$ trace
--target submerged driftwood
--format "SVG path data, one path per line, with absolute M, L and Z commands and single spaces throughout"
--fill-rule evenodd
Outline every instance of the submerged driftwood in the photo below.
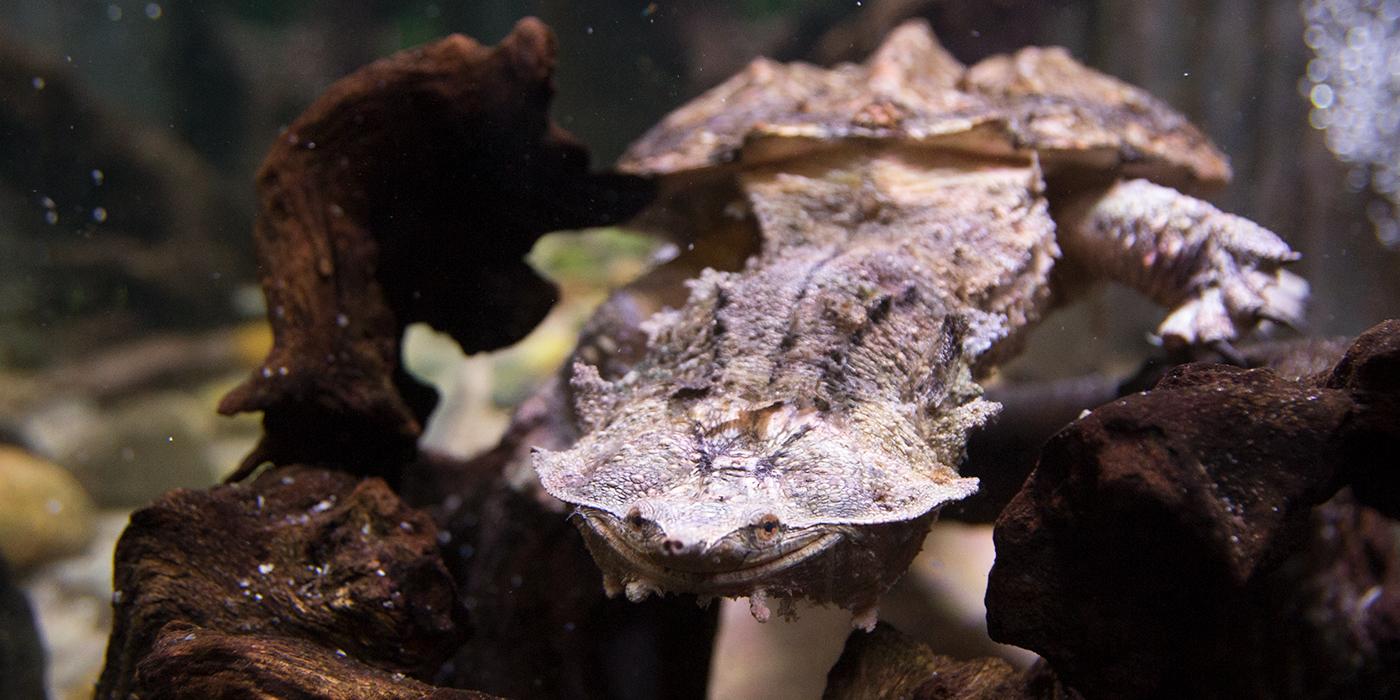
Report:
M 262 204 L 255 241 L 276 344 L 262 368 L 223 401 L 222 412 L 264 411 L 265 436 L 233 481 L 271 465 L 253 480 L 200 492 L 174 492 L 135 515 L 117 550 L 115 627 L 98 696 L 204 696 L 250 693 L 312 697 L 450 697 L 430 681 L 518 694 L 601 696 L 646 672 L 679 695 L 702 695 L 714 616 L 683 600 L 638 607 L 607 600 L 576 531 L 532 501 L 513 496 L 489 458 L 474 465 L 417 459 L 415 442 L 435 397 L 404 372 L 398 350 L 402 330 L 411 322 L 426 321 L 474 352 L 498 347 L 522 337 L 553 303 L 555 294 L 520 258 L 543 232 L 617 222 L 644 204 L 651 187 L 635 177 L 589 174 L 586 150 L 548 120 L 554 39 L 539 21 L 525 20 L 493 50 L 458 35 L 379 61 L 338 82 L 279 138 L 258 176 Z M 474 517 L 442 532 L 390 490 L 414 470 L 417 483 L 457 486 L 450 498 L 472 504 Z M 475 606 L 507 614 L 463 646 Z M 450 493 L 419 488 L 420 505 L 433 506 Z
M 605 599 L 597 570 L 563 512 L 513 488 L 502 472 L 524 449 L 549 440 L 567 407 L 549 404 L 549 391 L 522 408 L 501 447 L 467 464 L 416 453 L 415 443 L 434 396 L 406 375 L 397 349 L 404 326 L 421 319 L 450 334 L 469 352 L 498 347 L 523 336 L 553 302 L 553 289 L 519 259 L 545 231 L 622 221 L 644 203 L 651 186 L 642 180 L 588 173 L 585 150 L 547 120 L 554 41 L 544 25 L 527 19 L 494 50 L 457 36 L 377 62 L 333 85 L 276 143 L 261 173 L 257 249 L 276 343 L 265 365 L 223 402 L 222 411 L 264 411 L 266 436 L 230 485 L 169 494 L 135 514 L 117 549 L 115 623 L 98 697 L 483 697 L 475 691 L 515 697 L 703 697 L 715 618 L 684 597 L 635 604 Z M 1400 688 L 1400 561 L 1396 541 L 1400 322 L 1387 322 L 1363 335 L 1333 368 L 1304 378 L 1210 364 L 1175 369 L 1151 390 L 1107 404 L 1057 433 L 1008 507 L 993 498 L 982 514 L 998 511 L 998 559 L 987 601 L 994 636 L 1042 653 L 1047 662 L 1024 674 L 990 660 L 956 661 L 936 656 L 889 629 L 855 634 L 829 679 L 832 697 L 1061 697 L 1206 691 L 1303 695 Z
M 352 659 L 390 681 L 393 674 L 429 677 L 460 636 L 452 582 L 437 553 L 436 528 L 427 516 L 406 506 L 378 479 L 360 479 L 346 473 L 289 465 L 268 471 L 249 483 L 220 486 L 206 491 L 174 491 L 134 515 L 117 548 L 114 588 L 115 623 L 99 694 L 111 697 L 186 692 L 209 684 L 178 680 L 221 659 L 257 658 L 257 649 L 276 639 L 289 653 L 260 661 L 255 675 L 294 687 L 309 684 L 297 676 L 318 672 L 318 660 Z
M 399 342 L 406 325 L 420 320 L 453 337 L 467 353 L 499 348 L 523 337 L 555 303 L 556 291 L 522 260 L 536 238 L 550 231 L 608 224 L 625 218 L 646 202 L 647 185 L 634 177 L 590 174 L 586 149 L 548 120 L 555 49 L 553 35 L 539 21 L 525 20 L 494 49 L 457 35 L 380 60 L 333 84 L 274 144 L 257 177 L 261 205 L 254 239 L 275 345 L 263 365 L 219 405 L 222 413 L 263 411 L 266 431 L 262 443 L 245 462 L 240 477 L 263 461 L 328 463 L 359 472 L 391 475 L 413 456 L 423 421 L 436 401 L 432 391 L 407 375 L 399 360 Z

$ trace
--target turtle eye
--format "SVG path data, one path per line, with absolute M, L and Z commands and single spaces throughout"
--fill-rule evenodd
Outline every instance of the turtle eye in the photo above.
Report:
M 755 532 L 759 539 L 765 541 L 772 539 L 778 532 L 781 524 L 776 515 L 770 513 L 763 516 L 755 525 Z
M 625 519 L 628 524 L 637 527 L 641 527 L 643 520 L 639 508 L 634 505 L 628 512 Z

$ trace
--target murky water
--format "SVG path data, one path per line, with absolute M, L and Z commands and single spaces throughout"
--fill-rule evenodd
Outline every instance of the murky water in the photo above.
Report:
M 1273 230 L 1303 256 L 1292 269 L 1312 284 L 1306 326 L 1295 333 L 1350 336 L 1400 311 L 1400 4 L 1392 0 L 1101 3 L 1087 0 L 1035 3 L 757 0 L 571 3 L 553 1 L 348 3 L 215 0 L 68 2 L 20 0 L 0 4 L 0 512 L 0 550 L 37 616 L 51 697 L 86 697 L 96 680 L 111 619 L 111 552 L 125 516 L 172 488 L 207 488 L 232 471 L 262 435 L 257 416 L 219 417 L 218 400 L 259 366 L 272 342 L 254 249 L 255 172 L 288 125 L 335 80 L 378 58 L 457 31 L 493 45 L 524 15 L 538 15 L 554 29 L 558 50 L 552 118 L 591 149 L 594 169 L 608 168 L 628 144 L 673 108 L 723 80 L 758 55 L 823 64 L 862 59 L 901 18 L 924 15 L 952 54 L 967 63 L 1029 44 L 1062 45 L 1094 68 L 1141 86 L 1190 118 L 1233 160 L 1234 182 L 1221 192 L 1198 193 Z M 465 358 L 451 338 L 415 324 L 402 344 L 407 371 L 440 390 L 439 411 L 427 422 L 424 445 L 462 459 L 492 447 L 505 429 L 511 410 L 559 367 L 593 308 L 612 290 L 680 252 L 679 244 L 624 226 L 548 236 L 535 245 L 528 261 L 560 287 L 559 304 L 514 347 Z M 1088 375 L 1124 377 L 1148 355 L 1160 311 L 1133 293 L 1108 287 L 1047 319 L 997 381 L 1010 383 Z M 820 689 L 846 628 L 814 613 L 802 628 L 775 626 L 753 636 L 750 619 L 725 608 L 713 677 L 716 696 L 800 697 Z M 986 574 L 987 531 L 936 530 L 901 599 L 945 601 L 932 623 L 947 631 L 948 653 L 1025 655 L 993 649 L 979 624 L 981 593 L 959 597 L 935 590 Z M 810 634 L 836 640 L 807 654 L 789 653 Z M 966 565 L 935 563 L 958 546 L 976 553 Z M 348 333 L 359 309 L 345 309 L 335 323 Z

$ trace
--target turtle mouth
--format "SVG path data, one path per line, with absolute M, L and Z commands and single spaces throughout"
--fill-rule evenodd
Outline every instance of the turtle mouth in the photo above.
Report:
M 695 556 L 674 557 L 661 554 L 627 530 L 625 525 L 609 513 L 586 507 L 580 509 L 585 533 L 623 561 L 629 570 L 626 579 L 644 578 L 671 588 L 700 593 L 747 586 L 765 581 L 782 572 L 824 553 L 840 541 L 841 533 L 813 528 L 788 534 L 779 544 L 757 548 L 724 539 Z

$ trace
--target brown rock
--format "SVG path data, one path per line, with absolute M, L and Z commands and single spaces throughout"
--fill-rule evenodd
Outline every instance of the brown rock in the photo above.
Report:
M 1042 445 L 1059 430 L 1088 409 L 1155 385 L 1172 367 L 1192 361 L 1221 362 L 1252 368 L 1268 367 L 1282 377 L 1296 380 L 1330 370 L 1351 344 L 1350 338 L 1298 338 L 1244 344 L 1230 350 L 1230 358 L 1210 348 L 1188 348 L 1151 357 L 1132 375 L 1121 380 L 1098 372 L 1080 377 L 988 387 L 987 398 L 1004 405 L 999 417 L 970 434 L 967 459 L 960 468 L 960 474 L 979 478 L 979 493 L 943 508 L 939 519 L 991 523 L 1010 501 L 1034 467 Z
M 0 445 L 0 555 L 18 569 L 24 569 L 48 560 L 79 552 L 92 536 L 94 529 L 93 502 L 75 478 L 61 467 L 13 446 Z
M 1063 687 L 1042 664 L 1025 671 L 1017 671 L 1004 660 L 986 657 L 968 660 L 961 660 L 935 654 L 926 646 L 914 641 L 886 623 L 879 623 L 871 633 L 855 630 L 848 638 L 844 652 L 828 674 L 828 684 L 823 697 L 829 700 L 873 700 L 885 698 L 904 698 L 922 700 L 971 700 L 980 698 L 1065 700 L 1081 697 L 1076 693 Z
M 1040 652 L 1064 681 L 1089 696 L 1171 696 L 1184 692 L 1296 695 L 1276 670 L 1283 647 L 1275 641 L 1292 628 L 1325 629 L 1321 622 L 1284 615 L 1276 592 L 1281 563 L 1303 568 L 1290 574 L 1294 581 L 1318 574 L 1296 560 L 1319 532 L 1313 509 L 1348 483 L 1372 485 L 1396 463 L 1355 456 L 1389 454 L 1396 450 L 1393 375 L 1383 369 L 1396 362 L 1400 324 L 1388 322 L 1361 336 L 1326 382 L 1285 380 L 1271 371 L 1194 364 L 1173 370 L 1152 390 L 1102 406 L 1056 435 L 1043 450 L 1038 467 L 998 520 L 995 536 L 998 554 L 988 588 L 989 628 L 993 638 Z M 1384 657 L 1385 642 L 1339 643 L 1371 670 Z M 1315 664 L 1299 674 L 1327 679 L 1328 666 L 1317 657 L 1298 660 Z M 1346 677 L 1331 678 L 1345 688 Z M 1321 633 L 1297 632 L 1312 639 Z
M 1245 657 L 1258 665 L 1248 673 L 1258 685 L 1254 695 L 1307 698 L 1400 697 L 1400 524 L 1342 494 L 1314 511 L 1310 539 L 1275 571 L 1257 583 L 1251 609 L 1238 615 L 1252 636 L 1244 648 L 1255 651 Z
M 1400 320 L 1388 320 L 1363 333 L 1325 381 L 1325 386 L 1346 390 L 1358 406 L 1346 425 L 1347 435 L 1344 458 L 1349 464 L 1354 493 L 1360 501 L 1384 513 L 1392 519 L 1400 519 Z

